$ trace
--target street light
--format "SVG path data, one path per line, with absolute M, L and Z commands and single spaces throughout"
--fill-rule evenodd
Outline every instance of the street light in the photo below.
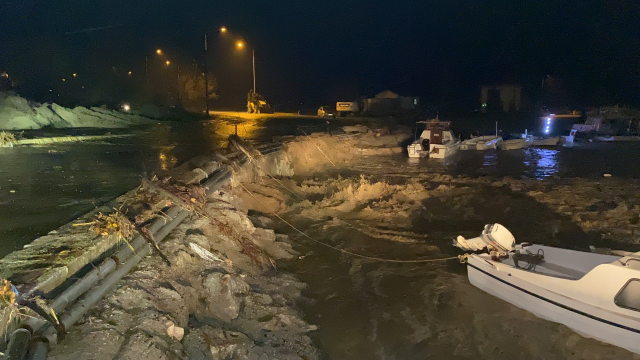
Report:
M 165 63 L 167 67 L 172 63 L 168 60 L 166 60 Z
M 162 50 L 161 49 L 157 49 L 156 52 L 158 55 L 162 55 Z
M 227 28 L 225 27 L 221 27 L 220 30 L 221 33 L 225 33 L 227 30 Z
M 255 94 L 256 90 L 256 85 L 255 66 L 255 49 L 253 49 L 252 52 L 252 63 L 253 83 L 253 91 Z M 244 48 L 244 44 L 245 45 L 243 41 L 239 40 L 236 44 L 237 48 L 240 49 Z

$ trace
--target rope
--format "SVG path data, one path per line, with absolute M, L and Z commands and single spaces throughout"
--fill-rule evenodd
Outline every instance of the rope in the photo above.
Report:
M 310 142 L 321 152 L 334 167 L 336 167 L 335 163 L 319 148 L 310 138 L 303 129 L 298 126 L 298 128 L 308 139 L 309 137 Z
M 273 215 L 304 237 L 316 243 L 342 253 L 370 260 L 394 263 L 424 263 L 444 261 L 455 259 L 459 259 L 462 263 L 467 255 L 454 256 L 441 258 L 429 259 L 404 260 L 388 259 L 365 255 L 360 254 L 336 247 L 327 243 L 322 242 L 311 237 L 288 222 L 273 211 L 269 210 L 269 208 L 240 182 L 238 182 L 243 189 L 255 200 L 259 203 Z

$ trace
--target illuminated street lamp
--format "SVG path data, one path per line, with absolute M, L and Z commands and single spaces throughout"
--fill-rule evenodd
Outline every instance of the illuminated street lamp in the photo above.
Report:
M 162 55 L 162 50 L 161 49 L 157 49 L 156 52 L 158 55 Z
M 220 32 L 225 33 L 227 30 L 227 28 L 225 27 L 221 27 L 220 30 Z
M 132 71 L 129 71 L 128 74 L 130 77 L 132 75 Z
M 73 73 L 72 75 L 74 78 L 77 77 L 77 73 Z
M 256 90 L 256 85 L 255 66 L 255 49 L 253 49 L 252 52 L 252 63 L 253 83 L 253 91 L 255 94 Z M 245 48 L 244 47 L 244 43 L 243 41 L 239 41 L 236 43 L 236 47 L 239 49 Z
M 169 60 L 166 60 L 165 63 L 167 67 L 171 64 Z

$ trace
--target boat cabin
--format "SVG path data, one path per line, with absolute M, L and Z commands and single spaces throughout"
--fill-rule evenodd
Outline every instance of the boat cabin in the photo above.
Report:
M 453 139 L 450 129 L 450 121 L 429 120 L 427 121 L 421 121 L 417 123 L 425 124 L 425 130 L 422 132 L 420 137 L 423 141 L 428 140 L 428 144 L 435 144 L 440 145 L 444 144 Z

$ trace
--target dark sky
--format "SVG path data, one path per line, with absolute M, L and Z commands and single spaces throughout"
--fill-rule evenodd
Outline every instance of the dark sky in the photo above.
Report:
M 96 74 L 114 66 L 143 72 L 145 55 L 153 56 L 155 47 L 162 47 L 171 58 L 187 63 L 192 59 L 202 59 L 203 32 L 211 31 L 210 66 L 220 79 L 221 101 L 242 99 L 252 85 L 250 51 L 239 53 L 215 31 L 223 24 L 233 31 L 232 37 L 242 37 L 256 52 L 258 90 L 274 103 L 316 105 L 363 95 L 372 96 L 386 88 L 404 95 L 417 95 L 427 102 L 471 103 L 478 100 L 478 85 L 505 82 L 521 83 L 532 97 L 537 94 L 542 77 L 548 74 L 559 80 L 577 105 L 624 103 L 640 105 L 640 1 L 602 0 L 567 1 L 555 0 L 520 1 L 474 0 L 420 1 L 260 1 L 81 0 L 0 0 L 0 70 L 6 70 L 21 81 L 21 89 L 37 94 L 73 72 Z M 108 28 L 82 32 L 74 31 L 101 27 Z

